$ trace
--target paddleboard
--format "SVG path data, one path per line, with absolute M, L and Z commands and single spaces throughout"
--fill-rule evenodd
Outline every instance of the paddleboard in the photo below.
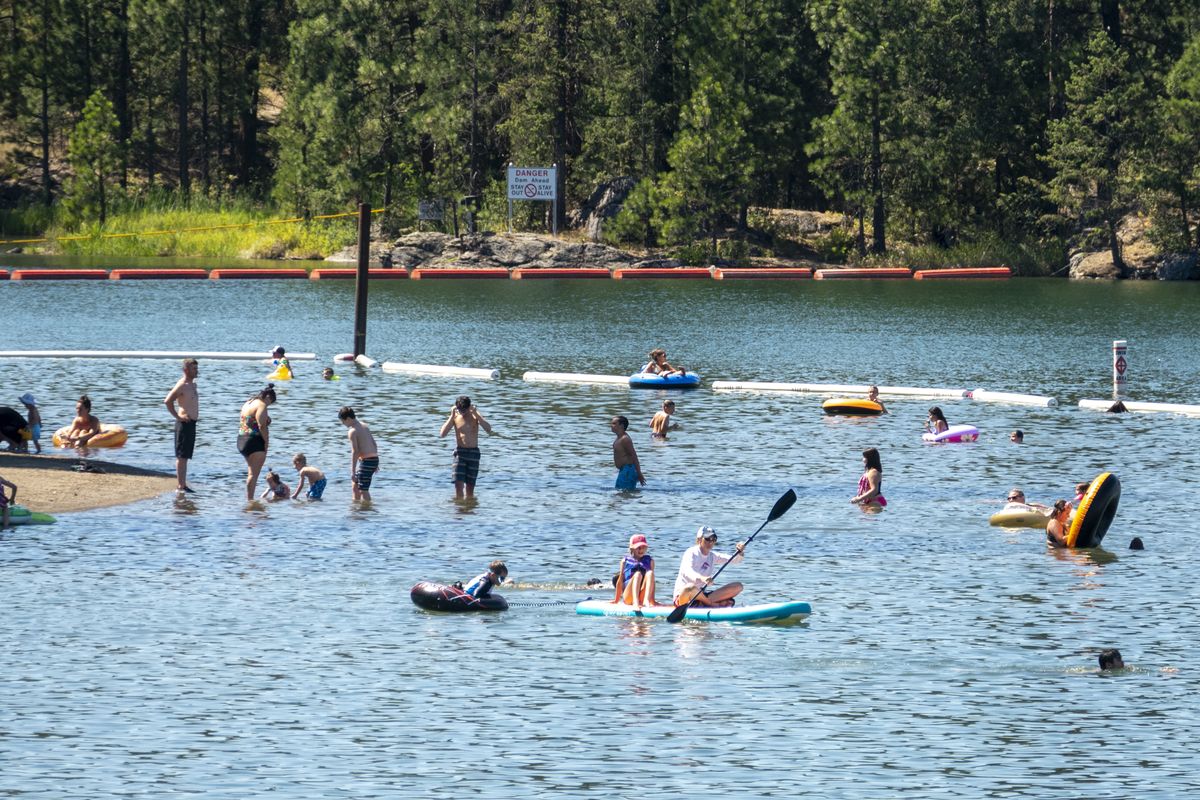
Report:
M 810 603 L 798 601 L 783 602 L 721 608 L 711 608 L 693 605 L 685 614 L 685 619 L 695 621 L 725 622 L 739 624 L 768 623 L 800 618 L 811 613 Z M 576 613 L 580 615 L 595 616 L 638 617 L 652 619 L 664 619 L 674 610 L 674 606 L 661 606 L 645 607 L 640 611 L 635 611 L 632 606 L 597 600 L 584 600 L 576 604 Z
M 10 516 L 10 524 L 16 525 L 31 524 L 53 524 L 57 520 L 51 515 L 39 512 L 32 512 L 28 509 L 22 506 L 13 506 L 9 508 Z

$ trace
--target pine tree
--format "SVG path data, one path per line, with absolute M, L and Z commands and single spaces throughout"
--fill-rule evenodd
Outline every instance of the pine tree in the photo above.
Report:
M 80 121 L 75 127 L 70 139 L 69 158 L 74 175 L 68 188 L 67 197 L 71 209 L 79 217 L 86 220 L 96 217 L 102 226 L 107 219 L 109 188 L 117 176 L 121 161 L 119 137 L 120 127 L 112 104 L 98 89 L 87 101 Z

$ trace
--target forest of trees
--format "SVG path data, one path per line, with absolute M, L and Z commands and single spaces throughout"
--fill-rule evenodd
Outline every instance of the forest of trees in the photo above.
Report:
M 1195 249 L 1200 185 L 1200 0 L 238 0 L 0 0 L 0 183 L 25 187 L 12 202 L 54 206 L 82 220 L 100 218 L 115 204 L 149 193 L 261 202 L 310 215 L 348 209 L 355 203 L 413 205 L 418 197 L 479 195 L 502 206 L 504 165 L 560 165 L 561 204 L 575 207 L 602 181 L 626 175 L 638 182 L 610 234 L 635 243 L 677 245 L 738 236 L 753 206 L 828 209 L 848 214 L 860 249 L 882 252 L 896 239 L 944 245 L 989 239 L 1038 240 L 1090 236 L 1120 259 L 1115 225 L 1132 210 L 1148 214 L 1162 249 Z

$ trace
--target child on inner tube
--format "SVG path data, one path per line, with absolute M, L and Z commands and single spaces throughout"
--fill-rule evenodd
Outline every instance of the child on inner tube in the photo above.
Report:
M 473 579 L 462 589 L 468 594 L 476 598 L 484 598 L 490 596 L 493 586 L 502 584 L 507 579 L 508 571 L 504 562 L 500 560 L 494 560 L 489 566 L 488 570 Z
M 673 374 L 677 374 L 681 376 L 686 375 L 686 370 L 682 368 L 676 368 L 666 361 L 666 351 L 661 348 L 657 348 L 649 352 L 650 361 L 643 367 L 642 371 L 644 372 L 657 374 L 665 377 Z

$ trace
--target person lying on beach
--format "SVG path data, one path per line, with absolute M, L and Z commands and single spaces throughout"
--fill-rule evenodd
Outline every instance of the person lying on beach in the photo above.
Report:
M 86 394 L 80 397 L 76 405 L 76 415 L 69 429 L 60 438 L 67 446 L 84 447 L 90 439 L 101 432 L 101 424 L 97 417 L 91 414 L 92 402 Z

